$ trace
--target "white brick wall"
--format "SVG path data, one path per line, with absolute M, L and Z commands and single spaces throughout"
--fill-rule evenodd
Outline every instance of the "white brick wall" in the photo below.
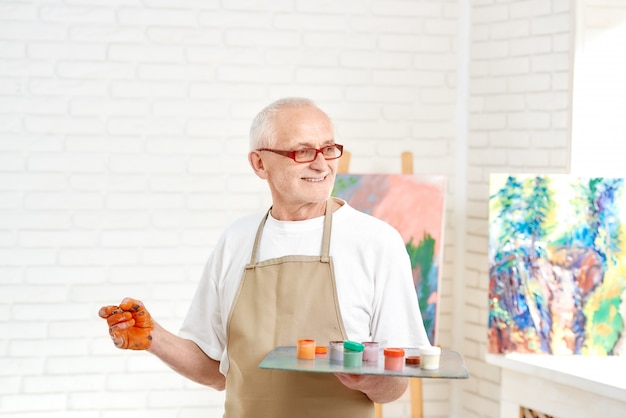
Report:
M 223 228 L 235 218 L 268 205 L 269 197 L 265 184 L 253 175 L 247 164 L 247 133 L 252 116 L 264 105 L 283 95 L 310 95 L 335 118 L 339 139 L 352 153 L 353 172 L 399 172 L 401 151 L 414 151 L 417 172 L 453 174 L 457 1 L 296 2 L 292 0 L 255 2 L 179 1 L 4 1 L 0 4 L 0 336 L 0 416 L 108 418 L 122 413 L 142 417 L 221 417 L 223 395 L 184 380 L 148 353 L 122 352 L 111 346 L 104 322 L 97 317 L 98 306 L 117 302 L 127 295 L 142 298 L 161 324 L 175 332 L 180 325 L 204 263 Z M 447 416 L 446 382 L 425 389 L 427 417 Z M 387 418 L 409 415 L 407 397 L 385 408 Z
M 439 343 L 463 352 L 472 376 L 467 382 L 424 381 L 425 417 L 497 417 L 499 370 L 482 361 L 486 350 L 487 240 L 487 181 L 489 173 L 499 171 L 566 171 L 569 163 L 569 126 L 573 11 L 570 0 L 502 1 L 473 1 L 469 7 L 471 37 L 459 37 L 464 0 L 438 0 L 345 2 L 319 1 L 75 1 L 71 2 L 6 0 L 0 3 L 0 336 L 0 412 L 1 416 L 107 418 L 126 413 L 141 417 L 221 417 L 222 394 L 185 381 L 149 354 L 114 349 L 96 309 L 129 295 L 143 299 L 154 316 L 166 327 L 176 332 L 184 316 L 204 262 L 224 227 L 237 217 L 269 205 L 265 183 L 255 178 L 246 163 L 247 133 L 251 118 L 264 104 L 284 95 L 312 96 L 335 120 L 338 138 L 352 153 L 351 172 L 400 172 L 400 152 L 413 151 L 415 171 L 450 176 Z M 409 398 L 384 406 L 385 418 L 409 417 Z M 457 100 L 458 75 L 469 73 L 467 103 Z M 468 114 L 466 141 L 458 140 L 458 114 Z M 470 50 L 470 63 L 459 62 L 459 44 Z M 455 187 L 468 197 L 460 208 L 455 202 Z M 453 308 L 461 299 L 462 313 Z

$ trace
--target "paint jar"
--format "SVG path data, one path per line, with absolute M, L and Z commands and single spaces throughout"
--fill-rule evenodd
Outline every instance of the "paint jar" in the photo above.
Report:
M 360 343 L 352 341 L 345 341 L 343 346 L 344 352 L 343 361 L 344 367 L 353 368 L 357 368 L 362 366 L 363 355 L 364 345 Z
M 344 351 L 343 347 L 344 341 L 342 340 L 338 340 L 334 341 L 329 341 L 329 354 L 331 363 L 342 364 L 343 362 L 343 357 Z
M 379 357 L 379 342 L 363 342 L 364 347 L 363 356 L 363 361 L 373 364 L 377 364 Z
M 315 340 L 309 339 L 301 339 L 297 341 L 297 346 L 296 351 L 298 359 L 315 359 Z
M 400 371 L 403 369 L 404 363 L 404 357 L 405 353 L 402 348 L 385 348 L 384 351 L 385 364 L 384 366 L 385 370 Z
M 441 350 L 440 347 L 432 346 L 421 346 L 419 349 L 421 358 L 420 362 L 420 366 L 422 369 L 431 370 L 438 369 L 439 367 Z
M 419 367 L 420 365 L 420 356 L 418 355 L 410 355 L 412 356 L 407 356 L 405 360 L 405 364 L 408 366 L 415 367 Z
M 325 346 L 316 346 L 315 349 L 315 353 L 316 357 L 326 357 L 327 351 L 327 347 Z

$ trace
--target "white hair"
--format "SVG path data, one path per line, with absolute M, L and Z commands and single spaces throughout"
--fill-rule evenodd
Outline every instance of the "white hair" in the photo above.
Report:
M 272 148 L 276 141 L 276 136 L 275 117 L 282 108 L 318 107 L 311 99 L 296 97 L 288 97 L 277 100 L 263 108 L 255 117 L 251 125 L 249 134 L 250 140 L 250 150 L 255 150 L 261 148 Z

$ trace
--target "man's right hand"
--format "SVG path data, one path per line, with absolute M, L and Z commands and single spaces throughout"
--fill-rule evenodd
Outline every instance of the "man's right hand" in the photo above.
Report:
M 129 298 L 125 298 L 119 306 L 105 306 L 100 309 L 98 314 L 102 318 L 106 319 L 109 327 L 109 333 L 116 347 L 122 349 L 143 350 L 147 350 L 150 346 L 152 342 L 152 331 L 154 327 L 154 322 L 141 301 Z

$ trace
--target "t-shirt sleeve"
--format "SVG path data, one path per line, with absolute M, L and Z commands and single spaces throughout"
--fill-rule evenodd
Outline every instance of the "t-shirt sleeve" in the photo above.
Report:
M 394 229 L 387 232 L 388 238 L 385 245 L 379 248 L 380 254 L 376 269 L 376 286 L 374 306 L 374 314 L 372 320 L 372 336 L 375 340 L 386 341 L 389 346 L 412 347 L 423 345 L 430 345 L 419 307 L 416 290 L 414 286 L 410 260 L 405 246 L 399 233 Z
M 210 257 L 207 262 L 186 316 L 178 336 L 192 340 L 211 358 L 220 362 L 224 353 L 226 339 L 221 312 L 221 308 L 217 286 L 216 273 L 219 269 L 220 259 L 218 253 L 220 249 L 216 249 Z

